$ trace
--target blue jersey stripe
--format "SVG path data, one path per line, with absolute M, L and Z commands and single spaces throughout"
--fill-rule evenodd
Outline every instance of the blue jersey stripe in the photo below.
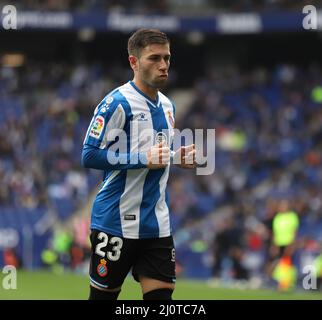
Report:
M 121 171 L 108 185 L 104 190 L 97 195 L 93 205 L 91 227 L 93 229 L 97 229 L 112 233 L 113 234 L 119 236 L 123 236 L 122 231 L 120 215 L 119 208 L 120 199 L 122 194 L 124 190 L 125 185 L 126 171 Z
M 159 237 L 159 227 L 158 222 L 155 211 L 155 207 L 157 202 L 160 197 L 159 182 L 161 177 L 166 169 L 159 169 L 157 170 L 150 170 L 147 175 L 146 178 L 143 190 L 143 197 L 140 208 L 140 216 L 139 237 L 144 238 L 152 234 L 156 236 L 154 237 Z
M 157 202 L 160 197 L 160 187 L 159 183 L 161 178 L 165 171 L 165 169 L 160 169 L 158 170 L 150 170 L 147 175 L 146 178 L 143 191 L 143 197 L 140 209 L 140 216 L 139 237 L 143 239 L 147 233 L 151 234 L 152 229 L 155 237 L 159 237 L 159 227 L 157 218 L 155 208 Z M 153 128 L 157 133 L 163 130 L 168 128 L 167 122 L 163 110 L 161 103 L 157 109 L 154 105 L 147 101 L 150 111 L 152 119 Z

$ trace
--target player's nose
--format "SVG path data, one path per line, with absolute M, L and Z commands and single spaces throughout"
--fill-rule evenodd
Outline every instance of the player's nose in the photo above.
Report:
M 159 66 L 159 70 L 164 71 L 168 69 L 168 63 L 163 59 L 161 59 Z

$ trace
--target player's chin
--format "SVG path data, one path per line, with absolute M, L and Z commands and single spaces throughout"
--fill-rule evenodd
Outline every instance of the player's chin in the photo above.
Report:
M 166 77 L 160 77 L 156 79 L 155 80 L 153 84 L 154 84 L 154 87 L 158 88 L 162 88 L 166 86 L 168 78 Z

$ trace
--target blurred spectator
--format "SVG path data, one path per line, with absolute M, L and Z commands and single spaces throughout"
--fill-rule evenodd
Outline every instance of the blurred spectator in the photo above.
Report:
M 41 259 L 44 267 L 54 272 L 63 272 L 60 270 L 62 270 L 58 264 L 58 257 L 57 253 L 53 250 L 49 248 L 44 250 L 43 251 L 41 254 Z
M 317 286 L 318 290 L 322 291 L 322 254 L 320 254 L 316 259 L 314 264 L 317 271 Z
M 242 263 L 243 255 L 243 230 L 239 227 L 237 222 L 231 217 L 226 217 L 221 220 L 221 225 L 217 231 L 214 242 L 214 267 L 213 274 L 215 278 L 221 278 L 227 271 L 231 278 L 240 280 L 242 279 L 246 280 L 248 277 L 248 272 L 244 267 Z
M 274 268 L 272 275 L 273 279 L 278 283 L 278 290 L 285 292 L 285 291 L 289 291 L 294 289 L 297 281 L 297 270 L 294 265 L 290 256 L 284 255 L 284 256 L 280 258 L 278 262 Z
M 11 248 L 7 248 L 9 249 L 5 249 L 3 253 L 3 261 L 4 265 L 11 265 L 15 267 L 16 268 L 22 267 L 21 262 L 15 250 Z
M 289 201 L 285 200 L 282 200 L 280 205 L 279 210 L 276 214 L 273 219 L 272 225 L 273 237 L 272 241 L 273 247 L 272 251 L 277 250 L 276 257 L 279 258 L 284 255 L 286 250 L 288 251 L 288 255 L 292 256 L 292 251 L 294 251 L 294 246 L 296 241 L 299 224 L 299 219 L 298 214 L 290 209 Z
M 60 263 L 64 268 L 68 268 L 71 264 L 70 259 L 71 259 L 70 252 L 72 247 L 73 239 L 73 234 L 67 231 L 61 230 L 56 230 L 53 237 L 52 246 L 53 251 L 57 254 L 57 259 L 59 264 Z

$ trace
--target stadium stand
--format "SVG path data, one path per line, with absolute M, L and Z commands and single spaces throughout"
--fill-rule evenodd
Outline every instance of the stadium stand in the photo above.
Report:
M 16 1 L 15 4 L 18 9 L 37 10 L 62 11 L 66 10 L 83 12 L 104 10 L 109 11 L 125 12 L 139 14 L 169 14 L 173 13 L 200 14 L 207 15 L 222 12 L 268 12 L 284 10 L 291 11 L 299 10 L 306 5 L 313 5 L 318 8 L 322 7 L 320 1 L 316 0 L 305 1 L 301 0 L 242 0 L 237 2 L 232 0 L 164 0 L 148 1 L 138 0 L 134 1 L 128 0 L 115 0 L 111 1 L 97 0 L 92 0 L 88 1 L 82 0 L 62 0 L 58 1 L 48 0 L 44 1 L 34 0 Z M 0 5 L 8 3 L 1 1 Z

